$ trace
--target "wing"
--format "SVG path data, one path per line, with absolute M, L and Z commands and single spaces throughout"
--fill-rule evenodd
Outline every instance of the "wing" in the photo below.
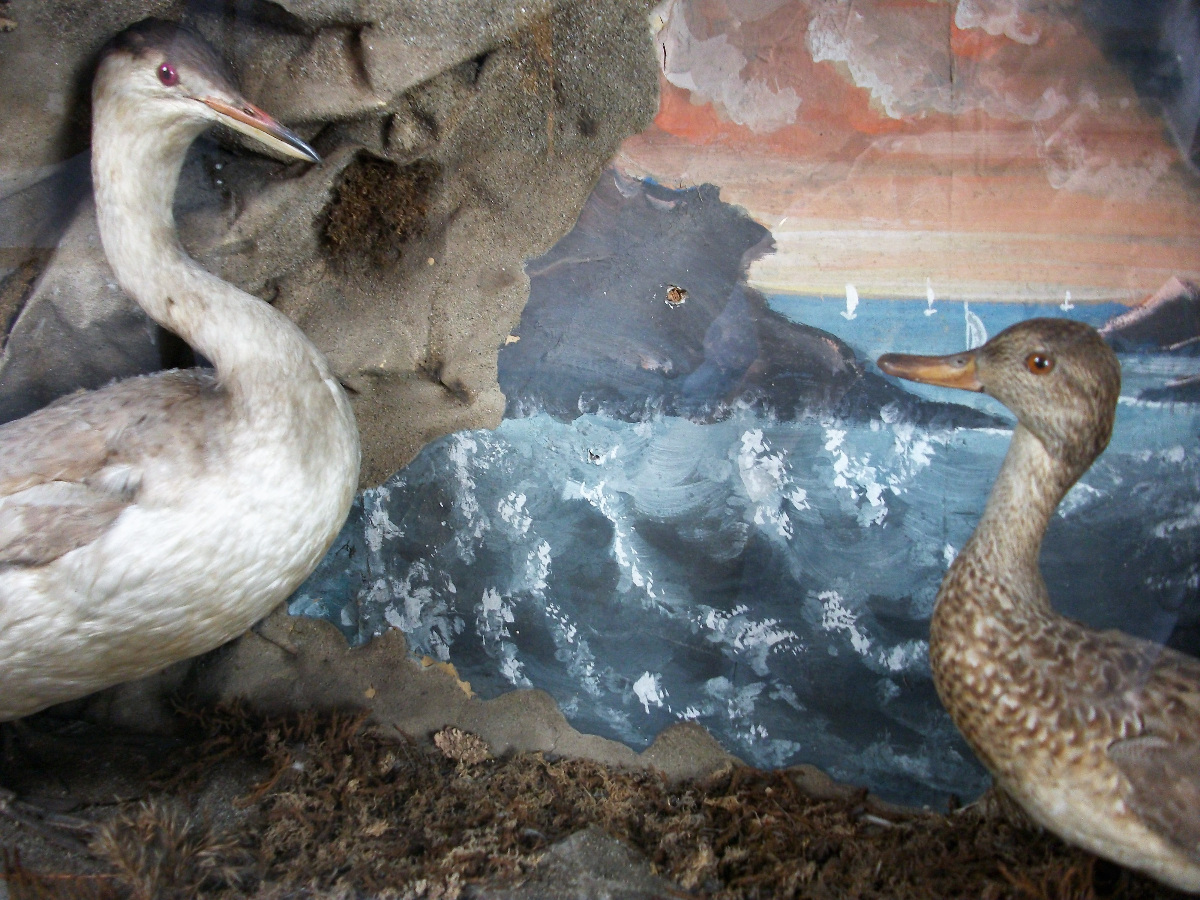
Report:
M 1108 749 L 1109 756 L 1132 785 L 1131 809 L 1151 828 L 1200 863 L 1200 662 L 1164 647 L 1154 667 L 1152 676 L 1138 699 L 1139 717 L 1144 722 L 1145 732 L 1139 736 L 1114 742 Z
M 22 419 L 0 426 L 0 567 L 43 565 L 98 538 L 138 496 L 147 466 L 184 479 L 201 466 L 216 413 L 224 408 L 212 377 L 201 372 L 170 372 L 118 382 L 98 391 L 71 395 Z
M 58 481 L 79 482 L 99 471 L 105 464 L 109 454 L 105 432 L 76 412 L 77 401 L 87 395 L 72 395 L 62 401 L 0 427 L 0 498 L 5 498 L 34 486 Z
M 5 498 L 0 503 L 0 566 L 43 566 L 70 551 L 87 544 L 99 537 L 129 504 L 128 499 L 78 483 L 56 481 L 34 486 Z
M 1109 748 L 1109 756 L 1134 787 L 1130 806 L 1146 825 L 1196 860 L 1200 862 L 1200 747 L 1167 742 L 1155 736 L 1144 736 L 1117 742 Z

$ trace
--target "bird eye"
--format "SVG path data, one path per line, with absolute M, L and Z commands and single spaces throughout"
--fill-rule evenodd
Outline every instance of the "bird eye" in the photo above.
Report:
M 1032 353 L 1026 359 L 1026 365 L 1029 371 L 1036 375 L 1041 375 L 1048 374 L 1054 367 L 1054 361 L 1052 357 L 1042 353 Z
M 157 74 L 160 81 L 164 86 L 173 86 L 178 83 L 178 74 L 175 68 L 169 62 L 165 62 L 158 67 Z

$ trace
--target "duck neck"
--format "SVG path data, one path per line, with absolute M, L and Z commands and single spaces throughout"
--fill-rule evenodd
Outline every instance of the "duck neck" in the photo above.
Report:
M 109 102 L 99 111 L 93 126 L 92 167 L 99 230 L 104 250 L 121 286 L 155 322 L 180 336 L 213 363 L 220 382 L 238 394 L 277 384 L 279 379 L 312 372 L 310 345 L 290 321 L 263 302 L 207 272 L 186 254 L 178 239 L 173 212 L 174 195 L 187 149 L 203 128 L 195 124 L 149 123 L 138 120 L 118 102 Z
M 956 561 L 939 597 L 939 612 L 944 616 L 955 610 L 961 612 L 973 604 L 981 607 L 975 612 L 991 616 L 996 613 L 995 604 L 1006 607 L 1009 614 L 1023 611 L 1038 614 L 1050 612 L 1050 607 L 1038 565 L 1043 537 L 1055 510 L 1065 494 L 1082 473 L 1051 455 L 1040 440 L 1023 425 L 1018 424 L 978 526 Z M 1004 573 L 998 583 L 979 583 L 980 572 Z

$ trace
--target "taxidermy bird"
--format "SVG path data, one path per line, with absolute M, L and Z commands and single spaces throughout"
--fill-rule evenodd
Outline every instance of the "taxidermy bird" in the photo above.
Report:
M 1007 406 L 1018 418 L 1011 444 L 977 528 L 951 566 L 937 596 L 931 625 L 930 656 L 936 689 L 952 719 L 999 784 L 1037 822 L 1069 842 L 1185 891 L 1200 891 L 1200 660 L 1114 630 L 1096 631 L 1054 612 L 1037 563 L 1043 535 L 1060 500 L 1105 448 L 1111 435 L 1120 386 L 1120 366 L 1114 354 L 1091 326 L 1066 320 L 1032 319 L 1012 326 L 975 350 L 941 358 L 888 354 L 878 360 L 883 372 L 924 383 L 986 392 Z
M 215 370 L 176 370 L 120 381 L 96 391 L 71 395 L 0 429 L 0 716 L 5 721 L 161 669 L 172 662 L 203 653 L 242 633 L 291 593 L 321 559 L 346 517 L 357 485 L 359 442 L 351 406 L 326 360 L 295 324 L 272 307 L 207 272 L 185 254 L 177 238 L 171 206 L 184 157 L 192 141 L 210 125 L 224 124 L 290 158 L 319 162 L 314 150 L 241 96 L 225 63 L 199 37 L 177 26 L 151 19 L 115 37 L 101 54 L 93 86 L 92 166 L 100 239 L 119 283 L 153 320 L 181 337 L 213 364 Z

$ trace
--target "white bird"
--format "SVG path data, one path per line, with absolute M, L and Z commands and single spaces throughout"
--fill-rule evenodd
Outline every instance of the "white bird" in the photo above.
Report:
M 210 125 L 222 123 L 292 158 L 320 161 L 312 148 L 241 97 L 224 62 L 200 38 L 177 26 L 149 19 L 120 34 L 102 52 L 93 87 L 92 169 L 102 246 L 121 286 L 157 323 L 179 335 L 214 364 L 215 370 L 169 371 L 117 382 L 97 391 L 73 394 L 0 430 L 0 721 L 17 718 L 203 653 L 240 634 L 289 595 L 322 558 L 348 513 L 357 483 L 360 445 L 351 406 L 326 360 L 294 323 L 262 301 L 208 273 L 185 254 L 177 239 L 171 205 L 186 150 Z

